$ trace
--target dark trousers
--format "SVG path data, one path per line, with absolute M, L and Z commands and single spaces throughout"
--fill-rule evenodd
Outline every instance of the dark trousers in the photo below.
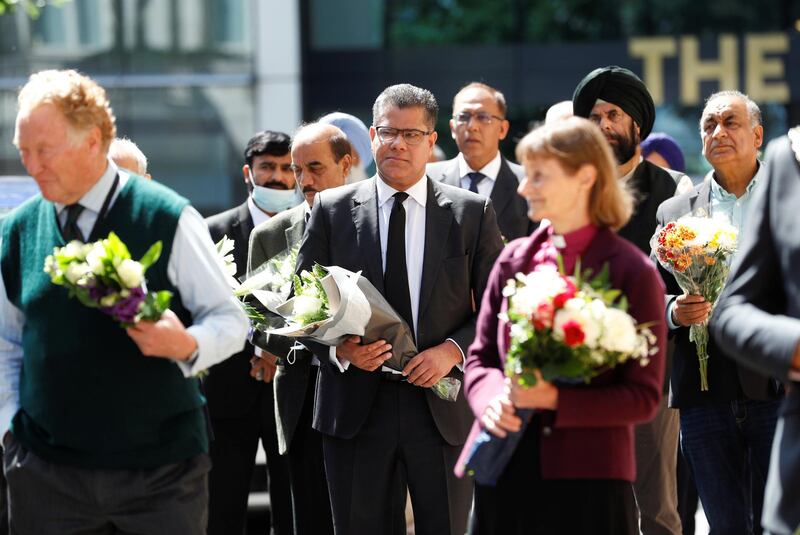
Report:
M 210 449 L 212 468 L 208 478 L 210 489 L 208 535 L 240 535 L 244 533 L 246 523 L 248 498 L 259 440 L 263 443 L 267 459 L 267 470 L 269 478 L 270 506 L 272 533 L 276 535 L 292 535 L 291 498 L 287 459 L 278 453 L 272 385 L 268 385 L 261 390 L 260 398 L 244 416 L 237 418 L 219 418 L 210 420 L 214 437 Z
M 676 471 L 678 506 L 678 511 L 681 521 L 683 535 L 695 535 L 695 517 L 698 507 L 699 499 L 695 483 L 692 478 L 689 466 L 680 448 L 678 448 L 677 457 L 677 467 Z
M 405 506 L 405 494 L 398 492 L 398 469 L 407 483 L 411 498 L 417 535 L 464 534 L 472 495 L 471 482 L 467 480 L 456 480 L 452 473 L 460 447 L 448 445 L 442 438 L 431 416 L 423 389 L 403 382 L 382 381 L 366 421 L 357 435 L 352 440 L 323 436 L 323 444 L 326 472 L 329 483 L 335 533 L 339 535 L 380 535 L 394 532 L 397 518 L 402 516 Z
M 4 467 L 9 488 L 10 533 L 20 535 L 140 535 L 160 533 L 172 533 L 186 535 L 203 535 L 206 529 L 208 496 L 206 479 L 211 462 L 205 453 L 184 461 L 149 470 L 94 470 L 56 464 L 44 460 L 20 444 L 13 436 L 6 440 Z
M 620 480 L 545 480 L 541 478 L 538 438 L 539 428 L 535 418 L 523 435 L 505 471 L 494 487 L 476 484 L 474 510 L 469 533 L 475 535 L 639 535 L 636 507 L 632 483 Z
M 761 533 L 760 520 L 765 486 L 769 463 L 771 445 L 777 419 L 779 401 L 761 401 L 743 400 L 700 407 L 684 408 L 680 409 L 681 431 L 681 448 L 689 464 L 710 528 L 710 535 L 745 535 Z
M 328 535 L 333 533 L 333 526 L 327 480 L 325 474 L 323 455 L 322 434 L 312 428 L 313 403 L 318 366 L 311 366 L 304 402 L 297 426 L 287 453 L 290 484 L 291 488 L 293 521 L 295 535 Z

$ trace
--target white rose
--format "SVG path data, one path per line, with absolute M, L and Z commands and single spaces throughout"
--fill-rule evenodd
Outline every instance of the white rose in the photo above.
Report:
M 322 307 L 322 301 L 317 297 L 305 295 L 299 295 L 294 297 L 294 315 L 297 316 L 313 314 L 319 311 Z
M 62 252 L 64 256 L 77 258 L 82 260 L 84 257 L 84 243 L 74 240 L 68 243 L 64 248 Z
M 80 279 L 91 272 L 88 265 L 82 262 L 73 262 L 69 264 L 69 265 L 65 274 L 66 279 L 73 284 L 77 284 Z
M 625 312 L 621 310 L 612 308 L 607 310 L 603 319 L 603 333 L 600 342 L 603 347 L 608 350 L 630 354 L 636 350 L 638 345 L 638 338 L 636 328 L 633 319 Z
M 123 285 L 127 288 L 137 288 L 142 284 L 144 271 L 142 265 L 138 262 L 128 259 L 124 259 L 117 268 L 117 272 Z
M 103 261 L 106 255 L 105 249 L 101 242 L 97 242 L 86 255 L 86 261 L 91 271 L 95 274 L 100 275 L 104 273 L 104 268 Z

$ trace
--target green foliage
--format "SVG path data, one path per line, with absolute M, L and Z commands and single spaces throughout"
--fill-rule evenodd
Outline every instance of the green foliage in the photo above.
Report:
M 161 254 L 162 250 L 162 242 L 159 240 L 152 245 L 142 257 L 139 261 L 142 266 L 146 270 L 153 264 L 157 261 Z
M 164 290 L 156 292 L 149 292 L 142 304 L 140 311 L 140 319 L 147 321 L 157 321 L 170 306 L 172 296 L 172 292 Z
M 41 13 L 41 9 L 48 5 L 59 6 L 59 7 L 69 0 L 0 0 L 0 16 L 15 12 L 18 7 L 23 8 L 30 18 L 37 19 Z

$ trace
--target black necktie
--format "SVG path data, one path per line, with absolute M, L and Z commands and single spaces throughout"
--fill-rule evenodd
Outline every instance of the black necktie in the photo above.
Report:
M 76 203 L 66 206 L 67 218 L 62 230 L 62 234 L 66 244 L 73 240 L 78 240 L 83 242 L 84 238 L 81 231 L 77 225 L 77 221 L 81 213 L 85 208 L 81 205 Z
M 404 192 L 396 192 L 394 196 L 394 201 L 389 222 L 384 279 L 385 295 L 388 301 L 407 323 L 414 335 L 414 327 L 409 289 L 405 245 L 405 232 L 406 214 L 402 203 L 408 198 L 408 194 Z
M 477 185 L 486 177 L 483 173 L 477 172 L 472 172 L 467 174 L 470 180 L 469 191 L 474 193 L 478 193 Z

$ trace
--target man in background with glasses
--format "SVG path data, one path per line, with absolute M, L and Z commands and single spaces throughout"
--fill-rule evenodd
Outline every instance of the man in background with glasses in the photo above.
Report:
M 440 400 L 429 388 L 447 375 L 462 380 L 464 355 L 474 336 L 476 312 L 473 303 L 480 303 L 490 270 L 503 245 L 494 212 L 489 199 L 426 177 L 426 165 L 437 137 L 434 128 L 439 107 L 431 92 L 405 83 L 387 88 L 375 101 L 370 136 L 378 174 L 369 180 L 317 193 L 298 257 L 297 271 L 311 269 L 315 262 L 362 272 L 410 326 L 419 352 L 399 374 L 381 366 L 391 355 L 392 347 L 382 339 L 365 345 L 354 335 L 334 349 L 307 342 L 321 362 L 314 406 L 314 428 L 323 434 L 324 461 L 329 486 L 335 534 L 390 534 L 395 513 L 404 509 L 405 495 L 395 492 L 398 475 L 408 483 L 417 533 L 464 535 L 472 496 L 472 482 L 456 479 L 452 471 L 473 419 L 462 392 L 455 402 Z
M 490 198 L 497 214 L 499 227 L 504 238 L 509 241 L 529 234 L 536 225 L 528 218 L 526 201 L 515 192 L 525 173 L 522 167 L 507 160 L 499 151 L 500 141 L 506 138 L 510 125 L 506 117 L 507 108 L 504 95 L 498 90 L 483 83 L 473 82 L 462 88 L 456 95 L 453 102 L 453 115 L 449 123 L 452 136 L 458 146 L 459 154 L 453 159 L 428 165 L 428 175 L 432 178 L 454 186 L 461 187 Z

